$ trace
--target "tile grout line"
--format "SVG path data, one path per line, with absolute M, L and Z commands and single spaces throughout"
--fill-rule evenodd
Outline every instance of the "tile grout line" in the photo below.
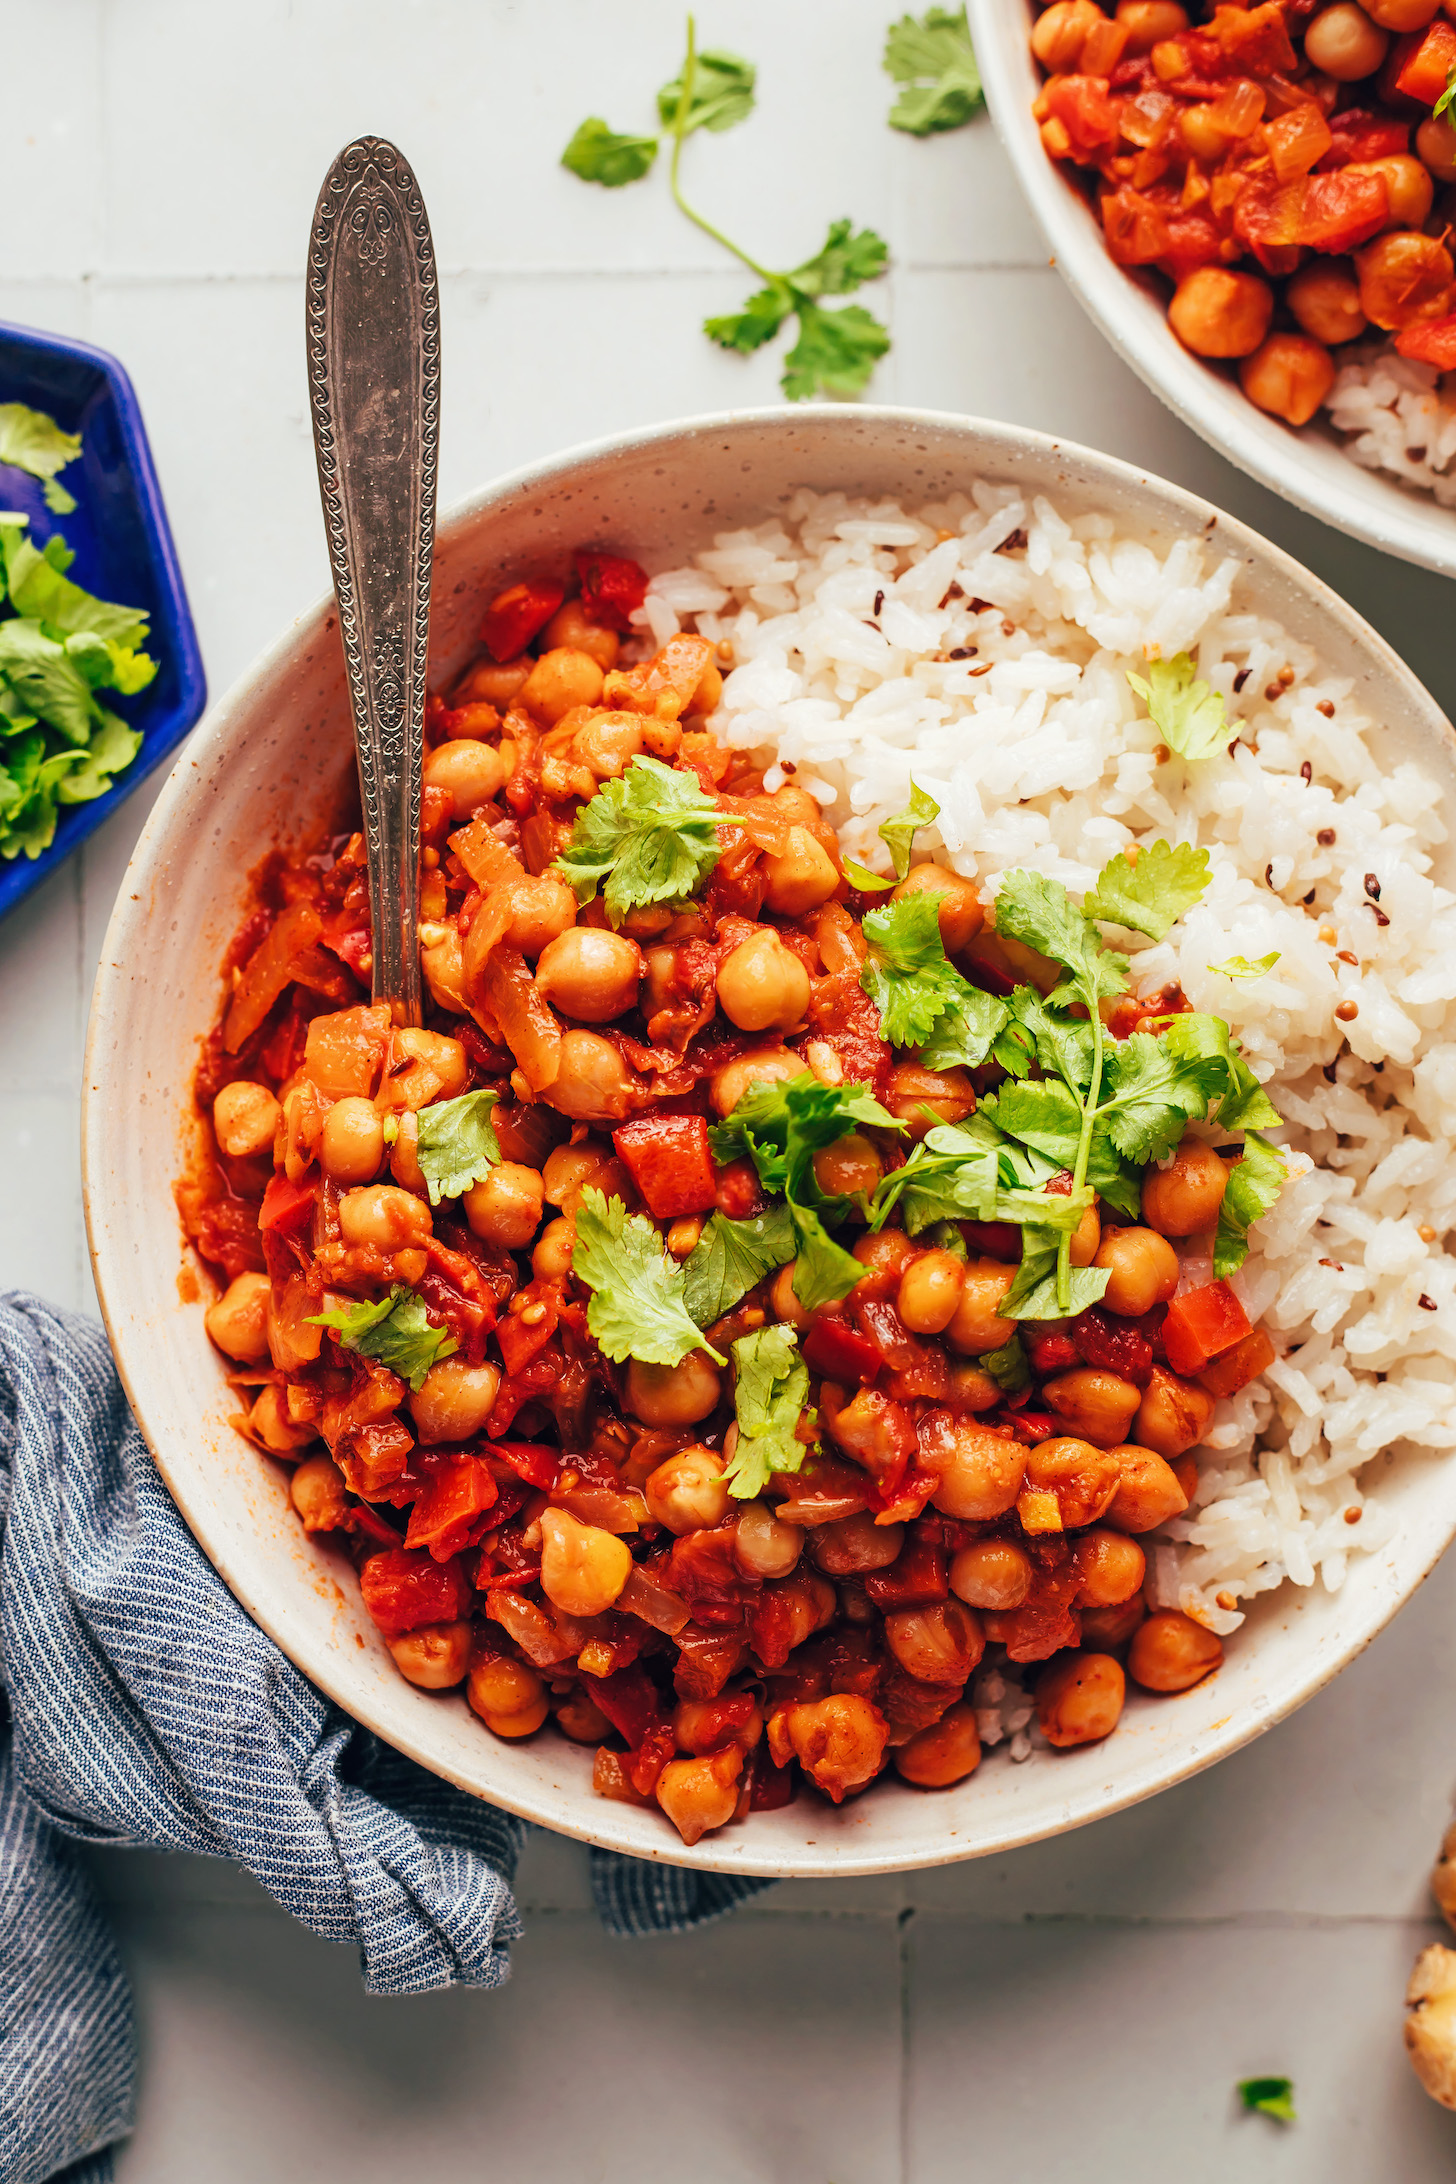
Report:
M 899 2161 L 899 2184 L 908 2184 L 910 2172 L 910 2128 L 911 2114 L 910 2091 L 911 2063 L 910 1982 L 910 1938 L 916 1915 L 915 1907 L 909 1905 L 898 1914 L 898 1958 L 900 2027 L 897 2128 Z

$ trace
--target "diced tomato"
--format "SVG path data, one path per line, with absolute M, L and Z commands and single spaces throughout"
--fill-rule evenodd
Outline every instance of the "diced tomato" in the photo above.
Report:
M 1167 220 L 1163 210 L 1128 184 L 1103 196 L 1100 209 L 1109 253 L 1117 263 L 1125 265 L 1155 264 L 1167 255 L 1171 242 Z
M 851 1308 L 859 1328 L 874 1347 L 884 1365 L 896 1372 L 907 1371 L 922 1362 L 925 1348 L 908 1332 L 895 1307 L 888 1299 L 866 1297 L 854 1302 Z
M 524 580 L 509 587 L 494 598 L 485 613 L 479 632 L 480 638 L 496 661 L 503 662 L 517 657 L 562 605 L 566 591 L 565 584 L 551 579 Z
M 1071 141 L 1073 152 L 1085 158 L 1116 144 L 1118 137 L 1117 107 L 1109 95 L 1105 80 L 1078 74 L 1053 76 L 1045 85 L 1043 94 L 1049 114 L 1062 122 Z
M 627 1772 L 633 1787 L 644 1797 L 651 1794 L 663 1769 L 674 1756 L 676 1747 L 671 1722 L 659 1721 L 647 1733 L 638 1748 L 629 1755 Z
M 1111 1316 L 1092 1306 L 1072 1323 L 1072 1338 L 1085 1364 L 1112 1372 L 1145 1387 L 1154 1361 L 1151 1344 L 1134 1322 Z
M 579 549 L 574 558 L 580 589 L 582 611 L 587 620 L 627 635 L 632 629 L 630 615 L 642 607 L 648 583 L 647 573 L 635 560 Z
M 1456 313 L 1434 321 L 1417 321 L 1398 332 L 1394 341 L 1397 351 L 1405 357 L 1431 364 L 1443 371 L 1456 370 Z
M 656 1115 L 628 1122 L 612 1134 L 615 1147 L 654 1220 L 671 1220 L 712 1209 L 716 1205 L 717 1185 L 705 1118 L 690 1115 Z
M 1021 1333 L 1023 1347 L 1034 1372 L 1044 1377 L 1073 1368 L 1084 1360 L 1071 1327 L 1033 1322 L 1022 1322 Z
M 1283 260 L 1302 240 L 1304 203 L 1311 184 L 1304 178 L 1282 184 L 1272 171 L 1249 175 L 1236 201 L 1233 218 L 1233 234 L 1251 250 L 1268 271 L 1279 272 L 1293 270 Z
M 334 1444 L 333 1453 L 343 1472 L 349 1489 L 365 1499 L 380 1498 L 387 1487 L 404 1473 L 414 1446 L 410 1433 L 397 1418 L 387 1417 L 374 1422 L 360 1425 Z
M 559 1284 L 549 1280 L 533 1280 L 511 1303 L 520 1302 L 520 1310 L 510 1310 L 498 1323 L 495 1332 L 508 1376 L 519 1376 L 555 1334 L 560 1315 L 562 1296 Z M 529 1319 L 526 1314 L 540 1315 Z
M 1451 68 L 1456 67 L 1456 26 L 1438 16 L 1425 32 L 1419 44 L 1401 66 L 1396 77 L 1395 88 L 1400 94 L 1417 100 L 1425 106 L 1433 107 L 1445 92 Z
M 988 1636 L 1006 1645 L 1009 1658 L 1019 1662 L 1030 1662 L 1049 1658 L 1063 1648 L 1079 1644 L 1081 1623 L 1073 1605 L 1082 1580 L 1064 1541 L 1030 1543 L 1040 1562 L 1029 1596 L 1020 1608 L 984 1618 Z
M 1378 116 L 1362 108 L 1350 108 L 1330 116 L 1331 147 L 1319 163 L 1316 171 L 1334 171 L 1353 162 L 1362 162 L 1407 153 L 1409 146 L 1410 126 L 1408 122 L 1385 115 Z
M 874 1511 L 877 1525 L 908 1521 L 919 1517 L 939 1484 L 939 1475 L 921 1468 L 917 1462 L 911 1461 L 892 1492 L 888 1494 L 873 1482 L 866 1481 L 866 1498 Z
M 1311 100 L 1306 100 L 1270 120 L 1265 127 L 1265 135 L 1276 175 L 1282 183 L 1309 173 L 1331 148 L 1333 140 L 1330 126 L 1319 106 Z
M 968 1221 L 961 1224 L 964 1238 L 969 1249 L 1007 1264 L 1019 1263 L 1022 1252 L 1022 1232 L 1015 1224 L 996 1222 L 985 1223 Z
M 1252 1331 L 1245 1311 L 1227 1282 L 1220 1279 L 1176 1297 L 1168 1306 L 1163 1328 L 1163 1341 L 1170 1368 L 1187 1376 L 1201 1371 L 1210 1360 L 1233 1347 Z
M 369 1503 L 356 1500 L 349 1504 L 344 1519 L 344 1528 L 383 1547 L 390 1548 L 399 1547 L 400 1535 Z
M 1264 4 L 1247 9 L 1230 5 L 1216 6 L 1208 30 L 1228 59 L 1249 75 L 1262 76 L 1294 69 L 1298 60 L 1286 29 L 1282 0 L 1264 0 Z
M 582 1679 L 595 1703 L 632 1750 L 636 1750 L 661 1722 L 661 1705 L 656 1687 L 639 1663 L 604 1678 L 584 1675 Z
M 764 1199 L 756 1168 L 750 1159 L 741 1158 L 715 1170 L 715 1207 L 730 1219 L 754 1218 L 763 1207 Z
M 411 1509 L 405 1544 L 408 1549 L 426 1547 L 437 1561 L 446 1561 L 472 1543 L 480 1519 L 496 1503 L 498 1491 L 496 1482 L 484 1461 L 468 1454 L 442 1462 L 425 1454 L 414 1461 L 429 1468 L 428 1480 Z
M 1389 194 L 1383 175 L 1361 174 L 1346 171 L 1314 174 L 1306 186 L 1299 219 L 1298 240 L 1309 247 L 1324 253 L 1343 253 L 1370 239 L 1384 225 L 1389 213 Z
M 693 1741 L 686 1748 L 695 1753 L 707 1753 L 741 1737 L 751 1728 L 755 1711 L 755 1700 L 748 1692 L 736 1692 L 704 1703 L 693 1724 L 692 1733 Z
M 881 1368 L 880 1354 L 874 1345 L 839 1316 L 820 1314 L 815 1317 L 803 1345 L 803 1355 L 811 1370 L 825 1378 L 847 1385 L 858 1386 L 872 1381 Z
M 677 1634 L 678 1659 L 673 1672 L 675 1690 L 680 1697 L 694 1699 L 715 1698 L 740 1664 L 746 1651 L 746 1640 L 740 1630 L 704 1630 L 690 1625 Z
M 906 1543 L 896 1561 L 887 1568 L 867 1573 L 862 1582 L 870 1599 L 884 1613 L 907 1607 L 926 1605 L 947 1598 L 949 1589 L 946 1556 L 929 1543 L 912 1539 Z
M 1197 1375 L 1200 1385 L 1217 1398 L 1230 1397 L 1265 1372 L 1276 1356 L 1272 1342 L 1263 1327 L 1256 1327 L 1247 1335 L 1219 1355 Z
M 663 1582 L 691 1605 L 693 1619 L 700 1624 L 726 1626 L 741 1622 L 744 1608 L 758 1598 L 760 1581 L 743 1577 L 735 1557 L 732 1529 L 694 1531 L 675 1540 Z
M 426 1624 L 459 1620 L 470 1613 L 474 1592 L 460 1557 L 440 1563 L 430 1553 L 397 1548 L 369 1557 L 360 1570 L 360 1586 L 366 1608 L 385 1638 L 399 1637 Z
M 792 1764 L 775 1767 L 764 1748 L 755 1755 L 748 1807 L 752 1811 L 767 1811 L 781 1809 L 793 1801 L 797 1791 L 796 1770 Z
M 285 1235 L 299 1235 L 311 1220 L 319 1188 L 317 1179 L 293 1184 L 283 1173 L 275 1173 L 267 1185 L 258 1219 L 260 1231 L 276 1230 Z
M 1167 219 L 1168 249 L 1161 262 L 1164 270 L 1176 281 L 1180 281 L 1193 271 L 1220 260 L 1224 238 L 1216 223 L 1208 213 L 1196 209 L 1175 214 Z
M 560 1468 L 557 1452 L 552 1448 L 540 1444 L 521 1442 L 496 1441 L 491 1443 L 490 1455 L 501 1459 L 528 1485 L 542 1491 L 550 1492 L 557 1483 Z

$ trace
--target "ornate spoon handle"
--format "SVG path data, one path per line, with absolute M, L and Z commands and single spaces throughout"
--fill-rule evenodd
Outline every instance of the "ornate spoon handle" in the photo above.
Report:
M 316 458 L 354 720 L 367 850 L 373 934 L 372 999 L 390 1006 L 397 1024 L 419 1024 L 421 1011 L 418 930 L 421 776 L 439 424 L 439 310 L 429 219 L 414 178 L 397 148 L 383 139 L 363 137 L 341 151 L 325 178 L 314 216 L 307 279 L 309 373 Z

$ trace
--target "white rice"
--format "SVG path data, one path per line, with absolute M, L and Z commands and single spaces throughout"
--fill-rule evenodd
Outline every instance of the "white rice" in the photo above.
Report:
M 1225 1634 L 1244 1620 L 1236 1604 L 1288 1581 L 1339 1590 L 1352 1555 L 1380 1548 L 1392 1532 L 1371 1467 L 1384 1450 L 1456 1448 L 1456 1264 L 1444 1248 L 1456 1211 L 1456 897 L 1430 880 L 1431 851 L 1445 839 L 1437 784 L 1410 763 L 1383 774 L 1351 687 L 1255 608 L 1232 558 L 1212 564 L 1196 538 L 1157 552 L 1097 513 L 1071 518 L 1006 486 L 982 485 L 921 511 L 799 492 L 781 519 L 719 537 L 687 567 L 655 577 L 641 619 L 659 642 L 684 619 L 736 649 L 715 728 L 734 746 L 791 764 L 837 825 L 847 853 L 883 872 L 890 868 L 875 829 L 906 802 L 912 777 L 941 804 L 941 819 L 916 845 L 991 888 L 1004 869 L 1031 866 L 1082 894 L 1114 852 L 1161 838 L 1205 846 L 1213 868 L 1210 889 L 1164 944 L 1134 949 L 1133 987 L 1149 994 L 1176 979 L 1194 1006 L 1226 1017 L 1283 1115 L 1295 1176 L 1261 1224 L 1235 1287 L 1283 1354 L 1265 1378 L 1217 1408 L 1203 1448 L 1196 1504 L 1150 1545 L 1151 1594 Z M 1156 761 L 1157 734 L 1126 682 L 1126 669 L 1196 649 L 1201 674 L 1223 693 L 1240 740 L 1232 758 L 1191 767 Z M 1267 976 L 1236 982 L 1209 969 L 1235 953 L 1256 959 L 1276 949 L 1280 960 Z M 1016 1694 L 994 1693 L 1008 1734 Z M 1353 1023 L 1335 1021 L 1342 999 L 1359 1003 Z M 1210 1279 L 1208 1262 L 1186 1266 L 1188 1280 Z M 1379 918 L 1365 886 L 1379 878 Z
M 1387 343 L 1362 347 L 1341 367 L 1325 404 L 1335 428 L 1345 436 L 1345 453 L 1364 468 L 1389 472 L 1411 486 L 1430 491 L 1443 506 L 1456 506 L 1456 376 L 1442 375 L 1435 366 L 1403 358 Z

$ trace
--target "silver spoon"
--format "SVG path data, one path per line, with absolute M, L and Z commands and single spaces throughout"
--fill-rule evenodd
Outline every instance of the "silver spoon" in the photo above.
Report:
M 307 331 L 314 444 L 354 722 L 367 852 L 373 939 L 372 995 L 402 1026 L 421 1021 L 418 927 L 421 778 L 439 425 L 439 308 L 429 219 L 413 175 L 398 150 L 384 139 L 363 136 L 341 151 L 325 178 L 314 216 L 307 277 Z

